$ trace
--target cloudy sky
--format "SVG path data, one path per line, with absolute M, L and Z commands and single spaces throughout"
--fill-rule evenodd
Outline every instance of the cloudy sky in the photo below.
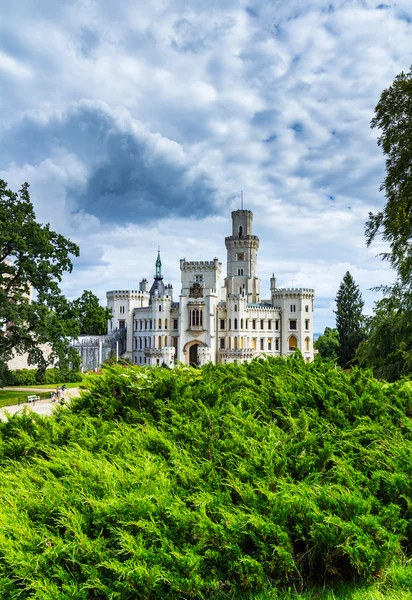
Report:
M 80 244 L 81 255 L 72 274 L 64 279 L 64 290 L 71 298 L 90 288 L 103 300 L 107 289 L 136 288 L 141 277 L 153 277 L 157 246 L 161 247 L 165 278 L 173 283 L 176 297 L 180 289 L 179 258 L 209 260 L 217 256 L 225 263 L 224 236 L 230 234 L 230 211 L 239 207 L 240 189 L 244 191 L 245 207 L 254 211 L 254 233 L 260 236 L 259 269 L 264 295 L 268 295 L 269 277 L 274 271 L 280 286 L 314 287 L 316 292 L 316 332 L 334 323 L 334 297 L 344 273 L 349 269 L 360 286 L 369 312 L 377 295 L 368 288 L 391 281 L 392 274 L 376 255 L 382 247 L 365 248 L 363 227 L 369 211 L 379 210 L 385 201 L 378 189 L 384 175 L 384 159 L 369 124 L 381 91 L 412 63 L 412 3 L 408 0 L 384 3 L 370 0 L 121 0 L 16 0 L 0 4 L 0 177 L 16 190 L 23 181 L 29 181 L 37 218 Z

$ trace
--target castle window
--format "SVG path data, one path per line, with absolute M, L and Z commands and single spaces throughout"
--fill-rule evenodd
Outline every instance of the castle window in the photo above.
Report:
M 144 321 L 145 327 L 144 327 L 146 331 L 147 329 L 147 320 Z
M 297 340 L 296 336 L 292 335 L 289 339 L 289 351 L 293 351 L 296 350 L 297 346 Z
M 264 349 L 264 340 L 262 337 L 260 340 L 260 350 L 263 351 Z
M 239 268 L 238 271 L 238 276 L 243 276 L 243 268 Z
M 230 331 L 231 327 L 231 320 L 229 317 L 229 324 L 228 328 Z
M 255 350 L 256 350 L 256 338 L 252 338 L 252 349 Z
M 168 320 L 166 317 L 165 322 L 165 329 L 169 328 L 168 327 Z
M 262 320 L 264 319 L 260 320 L 260 329 L 263 330 L 264 328 L 264 320 Z
M 195 282 L 198 283 L 202 283 L 203 281 L 203 275 L 201 274 L 199 275 L 195 275 Z
M 243 317 L 240 322 L 240 329 L 243 330 Z
M 275 320 L 275 330 L 279 330 L 279 320 Z
M 158 348 L 161 349 L 162 347 L 162 337 L 160 336 L 158 336 Z
M 289 322 L 289 329 L 292 330 L 297 330 L 297 321 L 295 319 L 291 319 Z
M 238 342 L 237 337 L 234 337 L 234 350 L 237 350 L 238 348 Z
M 119 329 L 125 329 L 125 321 L 123 320 L 119 320 Z
M 224 319 L 220 319 L 220 329 L 223 330 L 225 329 L 225 321 Z
M 162 321 L 159 317 L 158 322 L 158 328 L 161 329 L 162 327 Z
M 125 311 L 125 307 L 122 305 L 121 304 L 119 311 L 121 314 L 124 314 Z
M 147 348 L 147 339 L 145 336 L 144 341 L 144 348 Z
M 238 308 L 236 304 L 234 306 L 234 312 L 237 312 L 238 310 Z
M 243 227 L 241 226 L 239 226 L 239 236 L 240 238 L 243 234 Z
M 220 338 L 220 349 L 225 349 L 225 340 L 224 338 Z
M 173 322 L 173 329 L 177 330 L 178 328 L 178 319 L 174 319 Z
M 139 341 L 139 347 L 141 351 L 142 348 L 142 338 L 140 338 Z
M 296 305 L 290 305 L 290 312 L 296 312 Z
M 164 336 L 164 343 L 166 347 L 167 345 L 167 336 Z
M 237 256 L 237 261 L 244 261 L 244 253 L 238 253 Z
M 279 338 L 275 338 L 275 350 L 278 351 L 279 351 Z
M 305 340 L 305 350 L 308 351 L 309 351 L 310 347 L 310 339 L 308 336 Z
M 268 340 L 268 351 L 271 351 L 272 349 L 272 340 L 270 337 Z
M 198 327 L 203 326 L 203 310 L 199 309 L 192 309 L 190 312 L 190 320 L 191 326 Z
M 254 318 L 252 321 L 252 329 L 255 330 L 256 328 L 256 321 Z
M 272 327 L 272 321 L 270 320 L 268 320 L 268 329 L 270 330 Z
M 307 319 L 305 321 L 305 329 L 308 330 L 309 330 L 309 327 L 310 321 L 311 320 Z
M 162 309 L 162 307 L 160 303 L 159 305 L 159 309 L 157 310 L 161 311 Z
M 305 312 L 309 312 L 309 306 L 307 305 L 305 305 Z
M 245 328 L 247 331 L 248 327 L 248 319 L 246 319 L 245 324 Z
M 234 320 L 234 329 L 237 330 L 238 326 L 238 321 L 236 317 Z

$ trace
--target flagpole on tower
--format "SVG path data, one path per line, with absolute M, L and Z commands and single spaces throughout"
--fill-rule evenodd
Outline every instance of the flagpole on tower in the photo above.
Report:
M 243 210 L 243 190 L 241 190 L 241 210 Z

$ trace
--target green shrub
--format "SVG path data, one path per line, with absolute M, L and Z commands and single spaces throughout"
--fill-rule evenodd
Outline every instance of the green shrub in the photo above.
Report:
M 73 370 L 65 371 L 58 369 L 51 368 L 44 371 L 25 369 L 10 371 L 8 375 L 8 385 L 27 387 L 34 386 L 40 384 L 49 384 L 51 385 L 64 382 L 69 383 L 82 381 L 83 377 L 81 373 Z
M 3 469 L 0 497 L 0 584 L 10 598 L 82 598 L 160 599 L 233 597 L 237 594 L 264 591 L 272 585 L 298 589 L 318 582 L 332 586 L 337 582 L 378 578 L 397 561 L 410 559 L 412 548 L 412 396 L 410 382 L 382 383 L 356 368 L 349 375 L 323 364 L 309 365 L 298 358 L 256 360 L 249 364 L 207 366 L 201 369 L 181 367 L 172 370 L 113 366 L 105 368 L 102 376 L 89 379 L 89 390 L 52 418 L 27 415 L 0 424 L 0 463 Z

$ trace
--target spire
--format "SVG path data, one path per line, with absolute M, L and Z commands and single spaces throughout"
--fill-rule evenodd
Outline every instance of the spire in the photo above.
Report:
M 160 256 L 160 246 L 158 249 L 158 253 L 156 263 L 156 276 L 155 274 L 156 279 L 162 279 L 162 264 Z

